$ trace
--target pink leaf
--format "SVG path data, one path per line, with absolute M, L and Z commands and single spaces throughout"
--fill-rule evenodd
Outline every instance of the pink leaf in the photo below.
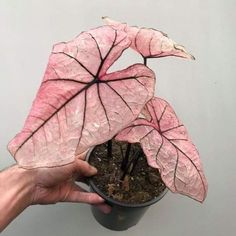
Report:
M 113 20 L 107 17 L 103 17 L 106 23 L 107 24 L 112 26 L 117 29 L 125 30 L 128 34 L 131 40 L 131 48 L 139 53 L 145 58 L 156 58 L 168 56 L 173 56 L 185 58 L 190 59 L 196 59 L 190 54 L 189 54 L 183 46 L 178 44 L 171 39 L 164 33 L 158 30 L 150 28 L 141 28 L 134 26 L 129 26 L 125 23 L 121 23 Z
M 126 33 L 120 30 L 116 30 L 109 26 L 103 26 L 81 34 L 73 40 L 66 43 L 60 43 L 54 46 L 43 80 L 22 131 L 9 143 L 8 147 L 10 152 L 21 166 L 30 167 L 56 166 L 65 164 L 74 160 L 75 156 L 87 151 L 90 147 L 104 142 L 110 139 L 119 131 L 125 127 L 136 118 L 145 104 L 153 95 L 155 77 L 152 71 L 143 65 L 139 64 L 132 65 L 126 69 L 112 73 L 106 74 L 107 71 L 111 66 L 121 55 L 123 51 L 129 47 L 130 43 Z
M 159 98 L 155 97 L 147 103 L 144 110 L 144 114 L 149 114 L 150 120 L 139 118 L 137 119 L 130 125 L 119 133 L 116 137 L 117 140 L 130 142 L 131 143 L 140 142 L 146 156 L 149 165 L 155 168 L 158 168 L 161 174 L 163 180 L 168 188 L 173 192 L 177 192 L 186 195 L 203 203 L 207 193 L 207 183 L 200 160 L 198 152 L 196 148 L 188 136 L 186 129 L 177 117 L 174 111 L 167 102 Z

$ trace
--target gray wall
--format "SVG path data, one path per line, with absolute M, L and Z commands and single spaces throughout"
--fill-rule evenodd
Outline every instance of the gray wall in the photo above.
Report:
M 183 0 L 179 1 L 173 0 L 130 0 L 110 1 L 106 0 L 88 1 L 77 0 L 57 1 L 40 0 L 36 1 L 0 0 L 0 113 L 0 165 L 1 169 L 13 163 L 13 159 L 6 150 L 7 143 L 21 128 L 43 75 L 52 45 L 56 42 L 69 40 L 80 32 L 101 24 L 100 17 L 106 15 L 135 25 L 155 27 L 166 32 L 177 41 L 185 45 L 197 58 L 195 62 L 174 58 L 167 58 L 150 61 L 149 65 L 157 72 L 157 94 L 165 98 L 173 105 L 183 122 L 188 128 L 192 138 L 199 149 L 207 178 L 209 183 L 209 191 L 207 199 L 202 205 L 186 197 L 170 193 L 157 205 L 151 208 L 140 223 L 134 228 L 119 235 L 162 235 L 173 235 L 177 236 L 190 235 L 205 235 L 210 236 L 235 235 L 236 227 L 236 160 L 235 156 L 236 146 L 235 124 L 236 116 L 236 80 L 235 76 L 236 68 L 236 56 L 235 49 L 236 35 L 235 31 L 236 13 L 236 4 L 234 0 Z M 1 235 L 7 236 L 78 235 L 118 235 L 116 232 L 111 232 L 99 226 L 92 217 L 88 206 L 77 204 L 58 204 L 51 206 L 38 206 L 30 207 L 11 224 Z M 128 55 L 125 60 L 130 64 Z

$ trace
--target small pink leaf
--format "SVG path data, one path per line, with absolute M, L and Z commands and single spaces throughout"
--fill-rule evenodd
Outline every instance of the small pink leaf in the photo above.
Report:
M 90 147 L 104 142 L 112 138 L 117 132 L 125 127 L 136 118 L 147 101 L 152 97 L 155 83 L 155 77 L 153 72 L 143 65 L 139 64 L 133 65 L 123 70 L 108 74 L 105 73 L 111 66 L 121 55 L 123 51 L 129 47 L 130 43 L 126 33 L 120 30 L 116 30 L 109 26 L 103 26 L 81 34 L 73 40 L 66 43 L 60 43 L 54 46 L 44 77 L 44 78 L 23 129 L 8 145 L 9 150 L 21 166 L 30 167 L 56 166 L 65 164 L 74 160 L 75 156 L 87 151 Z
M 172 56 L 181 57 L 189 59 L 196 59 L 190 54 L 189 54 L 183 46 L 178 44 L 171 39 L 164 33 L 155 29 L 149 28 L 141 28 L 134 26 L 129 26 L 125 23 L 121 23 L 113 20 L 107 17 L 103 17 L 106 23 L 107 24 L 112 26 L 117 29 L 125 30 L 128 34 L 132 42 L 130 47 L 139 53 L 145 58 L 156 58 L 168 56 Z
M 130 125 L 119 133 L 116 137 L 117 140 L 130 142 L 131 143 L 140 142 L 141 145 L 147 158 L 148 164 L 153 167 L 159 169 L 163 180 L 168 188 L 173 192 L 177 192 L 186 195 L 203 203 L 207 193 L 207 182 L 205 177 L 203 171 L 198 152 L 196 148 L 188 136 L 186 129 L 177 117 L 174 111 L 166 101 L 156 97 L 147 103 L 144 110 L 144 114 L 149 114 L 150 120 L 139 118 L 137 119 Z

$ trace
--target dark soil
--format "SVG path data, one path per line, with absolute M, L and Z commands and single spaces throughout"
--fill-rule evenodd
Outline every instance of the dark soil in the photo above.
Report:
M 165 185 L 161 179 L 160 175 L 158 170 L 148 166 L 145 155 L 142 150 L 140 145 L 138 143 L 132 144 L 131 149 L 130 161 L 136 152 L 140 153 L 137 163 L 133 169 L 130 175 L 127 175 L 124 178 L 123 174 L 124 173 L 121 169 L 122 157 L 121 152 L 121 148 L 122 148 L 124 155 L 126 150 L 128 143 L 124 142 L 119 142 L 112 139 L 112 156 L 108 158 L 107 155 L 107 143 L 96 146 L 90 155 L 89 162 L 98 169 L 98 174 L 93 177 L 93 181 L 96 186 L 106 195 L 114 199 L 124 203 L 129 203 L 134 204 L 143 203 L 152 199 L 160 195 L 165 189 Z M 124 180 L 121 180 L 123 176 Z

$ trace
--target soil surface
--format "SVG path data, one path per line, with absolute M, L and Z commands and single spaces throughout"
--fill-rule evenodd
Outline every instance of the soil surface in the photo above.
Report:
M 134 154 L 138 151 L 140 154 L 137 163 L 133 169 L 130 175 L 126 175 L 123 180 L 121 180 L 124 172 L 121 169 L 122 158 L 121 151 L 122 150 L 124 155 L 125 154 L 128 142 L 120 142 L 113 139 L 112 142 L 112 156 L 108 158 L 107 153 L 107 143 L 102 144 L 95 147 L 90 155 L 89 162 L 98 169 L 98 174 L 93 177 L 93 181 L 96 186 L 106 195 L 118 201 L 125 203 L 129 203 L 134 204 L 143 203 L 152 199 L 160 195 L 165 189 L 165 185 L 161 179 L 160 175 L 158 170 L 148 166 L 145 155 L 142 150 L 140 144 L 136 143 L 131 145 L 130 161 Z

